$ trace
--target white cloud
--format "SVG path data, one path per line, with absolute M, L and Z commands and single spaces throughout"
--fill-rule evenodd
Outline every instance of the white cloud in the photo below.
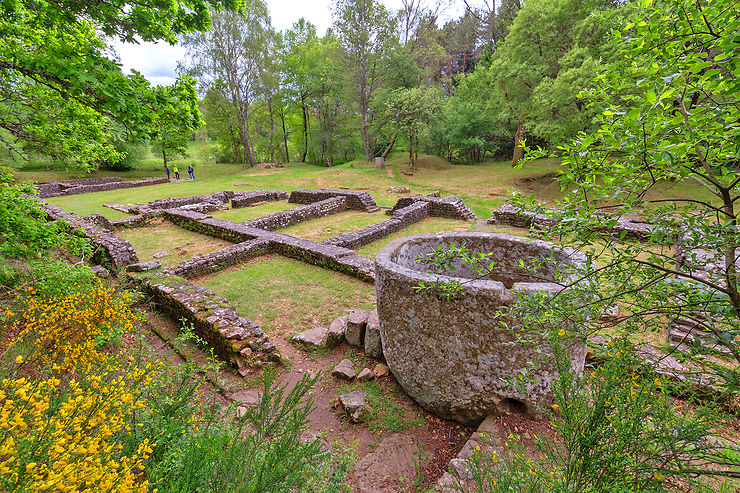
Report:
M 184 47 L 177 45 L 172 46 L 165 42 L 132 44 L 115 42 L 114 47 L 120 58 L 125 74 L 132 69 L 139 71 L 153 84 L 171 84 L 175 80 L 177 62 L 185 59 L 185 51 Z M 334 2 L 329 0 L 266 0 L 269 8 L 273 27 L 282 31 L 290 29 L 295 22 L 303 17 L 316 26 L 319 34 L 323 35 L 331 25 L 333 20 L 331 12 Z M 462 11 L 462 0 L 454 0 L 452 6 L 441 12 L 441 20 L 444 21 L 460 15 Z M 396 10 L 402 6 L 401 0 L 381 0 L 389 9 Z

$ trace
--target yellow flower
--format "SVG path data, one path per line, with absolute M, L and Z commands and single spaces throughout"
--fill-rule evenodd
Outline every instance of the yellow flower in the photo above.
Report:
M 565 330 L 561 328 L 558 333 L 558 334 L 560 337 L 564 337 L 566 334 Z
M 654 381 L 654 385 L 657 387 L 661 387 L 662 385 L 661 380 L 658 378 L 657 377 Z
M 554 411 L 558 411 L 559 407 L 559 405 L 558 404 L 554 404 L 553 403 L 552 408 Z
M 655 471 L 657 472 L 654 472 L 654 478 L 659 481 L 662 481 L 663 479 L 663 475 L 659 472 Z
M 21 364 L 23 361 L 23 357 L 19 355 L 19 356 L 16 357 L 15 361 L 17 364 Z

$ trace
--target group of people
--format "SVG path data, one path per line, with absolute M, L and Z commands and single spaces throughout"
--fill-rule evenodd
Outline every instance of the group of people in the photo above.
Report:
M 190 180 L 194 180 L 194 168 L 190 165 L 188 165 L 187 170 Z M 180 178 L 178 167 L 174 165 L 172 171 L 174 174 L 174 178 L 179 180 Z M 169 181 L 170 178 L 170 171 L 169 167 L 165 163 L 164 168 L 167 177 Z

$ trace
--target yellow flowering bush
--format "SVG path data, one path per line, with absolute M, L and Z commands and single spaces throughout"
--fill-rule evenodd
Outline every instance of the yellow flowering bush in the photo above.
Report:
M 33 362 L 40 366 L 53 363 L 56 369 L 71 371 L 78 367 L 94 363 L 102 354 L 98 349 L 99 343 L 119 333 L 131 330 L 136 317 L 130 309 L 131 297 L 127 294 L 116 294 L 114 286 L 105 286 L 99 283 L 90 290 L 76 293 L 67 296 L 49 299 L 34 297 L 35 291 L 32 287 L 24 289 L 19 295 L 19 299 L 24 306 L 24 310 L 17 318 L 14 324 L 19 339 L 30 339 L 34 341 Z
M 18 334 L 16 343 L 32 341 L 32 355 L 15 357 L 14 373 L 0 381 L 0 491 L 48 491 L 137 492 L 149 491 L 149 483 L 143 479 L 144 466 L 155 445 L 144 439 L 128 454 L 123 453 L 119 438 L 130 430 L 130 417 L 143 406 L 140 394 L 150 380 L 151 366 L 142 367 L 122 353 L 110 354 L 97 343 L 100 337 L 115 330 L 132 328 L 135 317 L 128 307 L 129 297 L 115 294 L 114 288 L 97 285 L 90 291 L 55 299 L 34 299 L 32 288 L 26 291 L 14 323 Z

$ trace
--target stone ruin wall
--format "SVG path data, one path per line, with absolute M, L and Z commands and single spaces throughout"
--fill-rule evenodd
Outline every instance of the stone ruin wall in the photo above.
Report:
M 176 266 L 165 269 L 168 273 L 186 278 L 192 278 L 204 276 L 218 271 L 227 267 L 243 263 L 250 259 L 264 255 L 269 252 L 270 240 L 258 239 L 242 242 L 204 255 L 191 258 L 182 262 Z
M 461 199 L 452 197 L 450 198 L 445 198 L 426 196 L 409 196 L 400 198 L 396 204 L 388 213 L 391 214 L 416 202 L 425 202 L 429 204 L 428 216 L 438 217 L 442 217 L 467 221 L 476 219 L 475 215 Z
M 492 216 L 486 222 L 490 224 L 503 224 L 517 227 L 547 230 L 560 221 L 558 211 L 551 211 L 547 214 L 535 213 L 507 204 L 493 211 Z M 653 233 L 656 229 L 655 225 L 643 222 L 633 221 L 622 218 L 615 218 L 616 224 L 608 228 L 599 228 L 600 232 L 619 237 L 643 241 L 652 241 L 656 239 Z M 666 238 L 660 241 L 671 243 L 676 239 Z
M 277 201 L 289 199 L 289 195 L 287 192 L 280 190 L 266 190 L 264 191 L 233 192 L 230 198 L 232 208 L 242 208 L 259 202 L 270 201 Z
M 247 226 L 272 231 L 312 219 L 326 216 L 338 213 L 344 211 L 347 207 L 345 197 L 333 197 L 306 205 L 299 206 L 295 208 L 270 214 L 248 221 L 241 223 Z
M 138 262 L 139 260 L 134 247 L 126 240 L 117 236 L 109 229 L 96 224 L 101 218 L 108 222 L 104 217 L 98 214 L 81 218 L 75 214 L 69 213 L 59 207 L 43 203 L 41 204 L 49 220 L 65 220 L 71 227 L 80 229 L 83 236 L 91 240 L 96 249 L 92 260 L 114 270 L 118 270 L 129 264 Z
M 429 203 L 425 202 L 415 202 L 392 213 L 392 218 L 388 220 L 372 225 L 355 232 L 344 233 L 324 241 L 324 243 L 348 248 L 355 249 L 390 235 L 426 218 L 429 212 Z
M 121 181 L 120 179 L 92 184 L 75 185 L 67 188 L 63 183 L 55 182 L 48 184 L 36 185 L 39 192 L 39 197 L 43 198 L 72 195 L 114 190 L 119 189 L 134 188 L 166 183 L 168 182 L 167 178 L 149 178 L 130 182 Z
M 378 206 L 369 194 L 363 191 L 345 190 L 311 189 L 300 189 L 292 191 L 289 198 L 289 203 L 309 204 L 330 198 L 337 197 L 345 197 L 347 208 L 367 212 L 375 212 L 379 210 Z
M 246 374 L 246 369 L 251 366 L 259 366 L 280 360 L 280 354 L 276 347 L 260 327 L 239 315 L 226 299 L 205 288 L 164 273 L 141 276 L 141 278 L 130 277 L 142 290 L 153 298 L 154 302 L 168 313 L 175 320 L 185 319 L 193 326 L 195 333 L 209 344 L 217 355 L 236 366 L 241 374 Z

